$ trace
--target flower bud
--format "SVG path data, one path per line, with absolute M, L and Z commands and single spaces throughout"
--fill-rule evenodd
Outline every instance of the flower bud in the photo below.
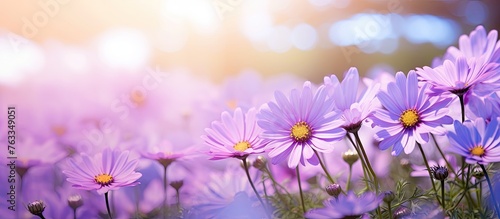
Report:
M 258 168 L 256 169 L 262 170 L 266 168 L 267 163 L 267 159 L 264 157 L 259 155 L 256 159 L 253 164 L 253 167 Z
M 383 200 L 383 201 L 387 203 L 391 203 L 395 198 L 395 194 L 391 191 L 387 191 L 382 195 L 384 195 Z
M 27 208 L 31 214 L 38 216 L 42 218 L 43 218 L 42 214 L 46 206 L 44 202 L 41 200 L 36 201 L 32 202 L 27 205 Z
M 71 208 L 75 210 L 76 209 L 82 206 L 83 205 L 83 201 L 81 196 L 79 195 L 73 195 L 69 197 L 68 198 L 68 204 Z
M 327 193 L 332 196 L 336 198 L 339 196 L 342 191 L 341 186 L 338 184 L 330 184 L 332 185 L 328 185 L 326 188 Z
M 353 165 L 359 158 L 359 154 L 358 156 L 357 152 L 353 151 L 350 149 L 349 150 L 343 153 L 342 157 L 344 161 L 350 165 Z
M 485 175 L 481 168 L 478 166 L 476 166 L 476 169 L 475 167 L 472 174 L 473 176 L 474 177 L 479 180 L 483 178 Z
M 438 180 L 443 181 L 448 177 L 449 173 L 448 169 L 446 167 L 437 165 L 439 166 L 435 166 L 431 167 L 431 172 L 434 178 Z

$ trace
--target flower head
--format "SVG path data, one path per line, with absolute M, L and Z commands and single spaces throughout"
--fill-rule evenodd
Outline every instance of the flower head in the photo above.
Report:
M 487 125 L 484 119 L 479 118 L 474 121 L 465 121 L 463 124 L 458 121 L 454 121 L 454 126 L 455 132 L 449 132 L 448 136 L 450 143 L 450 147 L 447 148 L 448 151 L 458 154 L 464 157 L 469 164 L 485 164 L 493 162 L 500 162 L 500 131 L 499 122 L 500 118 L 496 118 Z
M 437 97 L 430 97 L 425 93 L 427 86 L 420 88 L 418 86 L 417 76 L 414 71 L 410 71 L 407 78 L 401 71 L 396 74 L 396 82 L 392 82 L 388 84 L 387 92 L 379 92 L 378 97 L 385 109 L 377 110 L 373 117 L 374 122 L 372 126 L 378 126 L 383 129 L 375 134 L 380 141 L 379 147 L 384 150 L 394 145 L 392 153 L 395 157 L 404 150 L 407 155 L 412 152 L 416 142 L 423 144 L 429 141 L 429 133 L 444 133 L 444 128 L 440 125 L 452 123 L 452 118 L 447 116 L 448 112 L 447 105 L 450 99 L 440 99 Z
M 346 195 L 341 195 L 336 198 L 330 198 L 324 201 L 324 207 L 317 209 L 312 209 L 305 214 L 305 218 L 318 219 L 345 218 L 357 218 L 364 214 L 369 212 L 375 209 L 379 206 L 382 201 L 384 196 L 378 196 L 371 192 L 367 192 L 359 196 L 352 192 L 350 192 Z
M 460 56 L 464 56 L 470 58 L 484 57 L 484 60 L 487 62 L 494 61 L 492 62 L 498 61 L 498 54 L 498 45 L 497 47 L 498 32 L 495 30 L 490 31 L 487 36 L 485 28 L 481 25 L 479 25 L 471 32 L 469 36 L 463 34 L 459 39 L 459 49 L 453 46 L 447 49 L 447 58 L 451 59 L 452 61 L 456 60 Z
M 358 92 L 359 82 L 359 76 L 357 68 L 353 67 L 348 70 L 343 81 L 339 84 L 337 77 L 334 75 L 324 78 L 324 83 L 330 91 L 329 96 L 334 100 L 335 106 L 342 114 L 340 118 L 344 123 L 342 126 L 347 131 L 353 132 L 359 130 L 363 121 L 372 114 L 375 108 L 377 99 L 375 98 L 376 94 L 379 89 L 379 84 L 377 83 L 364 90 L 360 93 Z
M 216 121 L 212 122 L 211 128 L 204 129 L 208 135 L 203 135 L 202 138 L 205 142 L 206 145 L 210 146 L 210 150 L 209 155 L 211 155 L 213 160 L 215 160 L 233 157 L 241 159 L 246 157 L 251 154 L 263 153 L 264 151 L 265 142 L 259 136 L 261 133 L 261 129 L 257 126 L 255 117 L 257 112 L 255 108 L 249 109 L 247 113 L 244 114 L 241 108 L 237 108 L 232 116 L 227 112 L 223 112 L 221 116 L 221 121 Z
M 333 102 L 327 99 L 327 93 L 324 86 L 320 87 L 315 94 L 313 91 L 310 82 L 305 82 L 302 91 L 295 89 L 291 90 L 290 98 L 285 97 L 283 93 L 279 91 L 275 92 L 275 96 L 276 102 L 268 102 L 267 108 L 263 107 L 258 115 L 258 124 L 263 130 L 262 137 L 270 141 L 266 148 L 272 150 L 268 153 L 274 165 L 289 157 L 288 164 L 288 168 L 295 168 L 299 162 L 304 166 L 306 161 L 314 165 L 319 164 L 319 160 L 314 154 L 314 150 L 321 152 L 331 152 L 333 148 L 330 142 L 342 139 L 345 134 L 345 130 L 340 127 L 343 122 L 335 119 L 340 115 L 333 110 Z
M 441 166 L 437 165 L 439 166 L 434 166 L 430 168 L 432 175 L 435 179 L 443 181 L 444 180 L 448 177 L 449 173 L 448 168 L 444 166 Z
M 136 182 L 143 174 L 134 171 L 134 170 L 139 160 L 128 160 L 129 151 L 121 152 L 117 150 L 112 151 L 108 148 L 104 150 L 102 154 L 97 154 L 93 157 L 86 155 L 82 155 L 82 161 L 78 162 L 70 158 L 68 161 L 69 168 L 62 172 L 68 177 L 67 181 L 73 184 L 73 187 L 85 190 L 97 190 L 98 194 L 103 194 L 111 190 L 116 190 L 122 187 L 138 185 L 140 182 Z

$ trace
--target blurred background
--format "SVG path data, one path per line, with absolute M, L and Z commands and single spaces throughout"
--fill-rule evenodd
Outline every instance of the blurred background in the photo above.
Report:
M 102 65 L 114 71 L 135 72 L 147 66 L 155 66 L 163 69 L 180 68 L 215 81 L 222 81 L 227 75 L 235 75 L 245 70 L 254 70 L 265 76 L 287 73 L 297 75 L 319 83 L 325 75 L 334 74 L 340 75 L 350 67 L 355 66 L 365 75 L 379 69 L 391 71 L 404 71 L 431 64 L 433 57 L 442 55 L 449 46 L 457 44 L 460 34 L 467 34 L 481 23 L 488 30 L 499 29 L 498 3 L 494 1 L 448 1 L 306 0 L 154 0 L 147 1 L 119 0 L 100 1 L 96 0 L 79 1 L 73 0 L 36 0 L 9 2 L 0 7 L 0 83 L 15 83 L 27 75 L 39 74 L 38 69 L 46 69 L 47 59 L 56 60 L 80 73 L 87 71 L 94 65 Z

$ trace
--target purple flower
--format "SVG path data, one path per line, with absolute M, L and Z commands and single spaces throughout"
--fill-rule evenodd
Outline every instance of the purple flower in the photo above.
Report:
M 495 118 L 500 116 L 500 99 L 496 93 L 492 93 L 491 95 L 486 97 L 482 98 L 475 96 L 471 96 L 467 105 L 468 110 L 467 115 L 471 120 L 475 120 L 477 118 L 483 118 L 488 122 L 495 119 Z
M 404 150 L 406 154 L 411 153 L 415 146 L 415 141 L 421 144 L 428 142 L 429 138 L 429 133 L 439 134 L 444 133 L 444 128 L 440 125 L 445 124 L 451 124 L 453 120 L 448 115 L 448 109 L 444 107 L 449 103 L 449 99 L 440 99 L 437 97 L 431 97 L 426 94 L 427 84 L 423 87 L 419 89 L 417 83 L 417 76 L 414 71 L 410 71 L 407 78 L 401 71 L 396 74 L 396 81 L 388 84 L 387 92 L 379 92 L 378 97 L 385 109 L 377 110 L 373 117 L 374 122 L 371 126 L 378 126 L 383 129 L 377 132 L 376 136 L 380 141 L 379 148 L 384 150 L 394 145 L 392 155 L 397 156 Z
M 305 218 L 318 219 L 346 218 L 357 218 L 364 214 L 374 210 L 379 206 L 383 199 L 383 196 L 378 196 L 371 192 L 367 192 L 359 196 L 351 191 L 346 195 L 341 195 L 337 198 L 330 198 L 324 201 L 324 208 L 312 209 L 305 214 Z
M 475 58 L 484 57 L 484 62 L 497 62 L 499 57 L 497 42 L 498 32 L 495 30 L 490 31 L 486 36 L 486 31 L 483 26 L 479 25 L 471 32 L 469 36 L 463 34 L 459 39 L 459 48 L 453 47 L 448 48 L 446 58 L 447 58 L 453 61 L 462 55 L 468 58 Z
M 455 132 L 449 132 L 448 136 L 450 143 L 450 147 L 447 148 L 448 151 L 458 154 L 464 157 L 469 164 L 485 164 L 495 162 L 500 162 L 500 139 L 499 122 L 500 118 L 493 119 L 488 125 L 484 119 L 479 118 L 474 121 L 469 120 L 463 123 L 463 124 L 456 120 L 454 123 Z
M 487 95 L 498 89 L 500 86 L 498 72 L 499 74 L 499 65 L 495 63 L 484 65 L 472 59 L 468 60 L 465 56 L 460 56 L 455 61 L 445 60 L 443 64 L 435 68 L 431 68 L 426 66 L 422 68 L 417 68 L 417 72 L 423 83 L 427 83 L 431 84 L 431 91 L 437 95 L 445 94 L 466 95 L 470 92 L 473 92 L 481 96 Z
M 327 88 L 332 88 L 333 90 L 330 96 L 334 101 L 336 109 L 342 112 L 342 116 L 340 118 L 343 122 L 342 127 L 348 131 L 358 131 L 363 121 L 372 114 L 376 106 L 375 101 L 378 101 L 375 97 L 379 87 L 378 83 L 364 90 L 358 96 L 359 78 L 358 70 L 353 66 L 346 74 L 344 80 L 339 84 L 337 77 L 334 75 L 324 78 L 324 82 Z
M 221 116 L 221 121 L 214 121 L 210 128 L 205 129 L 207 135 L 203 135 L 202 138 L 209 147 L 210 145 L 210 150 L 209 154 L 212 156 L 211 160 L 215 160 L 233 157 L 241 159 L 246 158 L 248 155 L 253 154 L 263 153 L 264 151 L 265 142 L 259 136 L 261 133 L 261 129 L 257 126 L 255 117 L 257 112 L 255 108 L 250 108 L 245 115 L 240 108 L 236 108 L 232 117 L 228 112 L 223 112 Z
M 300 163 L 305 166 L 305 160 L 314 165 L 318 165 L 319 161 L 314 154 L 314 150 L 321 152 L 331 152 L 333 149 L 331 142 L 341 140 L 345 134 L 345 130 L 339 127 L 343 124 L 343 121 L 337 119 L 340 114 L 333 111 L 333 101 L 327 100 L 327 93 L 323 85 L 314 94 L 309 81 L 303 84 L 303 90 L 292 89 L 289 100 L 282 92 L 276 91 L 275 95 L 276 102 L 268 102 L 267 107 L 263 107 L 258 115 L 258 125 L 264 130 L 262 137 L 270 141 L 266 148 L 272 150 L 268 153 L 274 165 L 289 157 L 288 163 L 288 167 L 294 168 Z
M 86 155 L 81 156 L 82 160 L 78 162 L 71 158 L 68 161 L 68 168 L 62 172 L 68 177 L 67 181 L 73 184 L 73 187 L 84 190 L 97 190 L 98 194 L 103 194 L 111 190 L 116 190 L 122 187 L 134 186 L 140 183 L 136 181 L 143 175 L 142 174 L 134 171 L 134 170 L 139 160 L 128 160 L 129 151 L 121 152 L 117 150 L 112 151 L 107 148 L 101 153 L 97 154 L 93 157 Z

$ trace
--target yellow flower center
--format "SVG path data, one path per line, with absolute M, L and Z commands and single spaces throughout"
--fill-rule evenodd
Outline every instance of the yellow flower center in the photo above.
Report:
M 241 142 L 240 142 L 233 146 L 233 147 L 235 150 L 243 152 L 244 151 L 249 148 L 251 148 L 251 146 L 247 141 L 243 141 Z
M 60 125 L 56 125 L 52 127 L 52 131 L 58 136 L 61 136 L 65 134 L 67 130 L 66 129 L 64 126 Z
M 290 136 L 296 141 L 300 142 L 304 142 L 310 139 L 311 135 L 311 129 L 307 123 L 303 122 L 298 122 L 291 128 L 291 132 Z
M 484 148 L 480 145 L 478 146 L 473 147 L 470 151 L 471 154 L 477 156 L 481 156 L 485 154 L 485 152 Z
M 416 110 L 414 109 L 408 109 L 403 112 L 400 117 L 399 120 L 403 125 L 405 127 L 412 127 L 416 125 L 419 121 L 419 116 Z
M 228 100 L 226 103 L 227 107 L 229 107 L 231 109 L 236 109 L 238 105 L 238 104 L 237 100 L 233 100 L 235 99 L 231 100 Z
M 113 181 L 114 180 L 112 176 L 108 174 L 100 174 L 96 176 L 95 175 L 95 179 L 94 177 L 96 183 L 100 184 L 102 186 L 109 186 Z
M 143 105 L 146 100 L 146 96 L 143 92 L 135 90 L 136 91 L 131 92 L 130 95 L 130 100 L 138 106 L 139 106 Z

